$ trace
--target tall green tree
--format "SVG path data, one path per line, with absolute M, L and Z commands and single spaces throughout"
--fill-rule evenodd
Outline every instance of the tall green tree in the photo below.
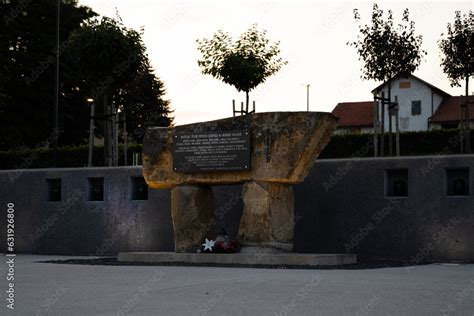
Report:
M 280 70 L 283 65 L 288 63 L 278 56 L 280 53 L 279 42 L 272 42 L 267 38 L 265 30 L 259 30 L 255 23 L 249 30 L 245 32 L 235 41 L 231 38 L 229 34 L 219 30 L 209 39 L 197 39 L 198 49 L 202 55 L 198 63 L 202 72 L 233 86 L 240 92 L 245 92 L 246 96 L 246 107 L 248 110 L 249 100 L 249 92 L 265 81 L 269 77 L 273 75 Z
M 80 82 L 75 82 L 71 85 L 73 93 L 79 87 L 86 91 L 89 97 L 93 98 L 96 104 L 102 104 L 102 108 L 97 115 L 104 118 L 102 122 L 106 165 L 116 165 L 118 161 L 118 149 L 114 145 L 114 139 L 119 136 L 114 134 L 114 127 L 117 123 L 115 113 L 120 109 L 126 117 L 127 130 L 134 140 L 142 142 L 145 129 L 149 126 L 169 126 L 172 122 L 170 102 L 164 98 L 165 91 L 163 82 L 156 76 L 150 64 L 142 38 L 143 30 L 139 32 L 124 26 L 119 16 L 114 19 L 105 17 L 100 20 L 91 20 L 73 33 L 70 38 L 69 53 L 74 69 L 73 73 L 77 73 L 76 78 L 80 78 Z
M 415 23 L 409 19 L 409 10 L 405 8 L 401 22 L 395 28 L 394 23 L 393 12 L 388 10 L 386 19 L 384 16 L 384 11 L 374 4 L 371 20 L 369 24 L 362 24 L 360 15 L 357 9 L 354 9 L 354 18 L 358 24 L 359 33 L 355 41 L 347 43 L 349 45 L 355 47 L 362 63 L 361 71 L 363 80 L 373 80 L 385 82 L 395 77 L 407 76 L 414 72 L 419 66 L 426 51 L 421 49 L 422 40 L 422 36 L 415 33 Z
M 53 0 L 37 0 L 33 1 L 12 0 L 0 2 L 0 149 L 9 149 L 23 146 L 32 147 L 47 145 L 53 134 L 53 109 L 55 92 L 56 38 L 56 23 L 57 1 Z M 60 128 L 62 132 L 58 141 L 63 144 L 82 142 L 87 133 L 87 122 L 85 128 L 81 128 L 81 118 L 87 120 L 87 109 L 82 100 L 66 98 L 61 92 L 60 97 Z M 65 62 L 64 55 L 65 44 L 72 31 L 80 26 L 86 20 L 96 15 L 89 7 L 79 6 L 77 1 L 69 0 L 62 0 L 61 4 L 60 47 L 60 61 L 61 77 L 65 76 L 68 66 Z
M 474 75 L 474 12 L 470 10 L 468 14 L 462 15 L 460 11 L 455 11 L 454 23 L 447 23 L 447 34 L 441 34 L 441 38 L 439 42 L 439 46 L 442 53 L 441 60 L 441 66 L 448 77 L 452 86 L 461 86 L 461 82 L 465 80 L 465 85 L 466 103 L 461 103 L 461 134 L 462 138 L 465 143 L 462 147 L 462 152 L 470 153 L 471 149 L 470 139 L 469 106 L 467 106 L 469 94 L 469 78 Z
M 145 65 L 147 60 L 145 47 L 139 32 L 125 27 L 120 19 L 115 19 L 104 17 L 99 20 L 91 20 L 72 33 L 69 40 L 68 51 L 70 58 L 75 61 L 76 70 L 90 96 L 96 104 L 103 104 L 102 108 L 104 144 L 104 156 L 106 160 L 105 165 L 114 166 L 118 164 L 118 149 L 115 145 L 116 112 L 119 106 L 116 100 L 121 91 L 126 88 L 128 83 L 140 73 L 146 71 Z
M 123 106 L 123 112 L 126 116 L 127 132 L 131 137 L 134 142 L 143 143 L 143 138 L 148 127 L 153 126 L 168 126 L 173 123 L 172 110 L 171 111 L 170 101 L 164 98 L 166 92 L 164 84 L 155 74 L 151 66 L 148 66 L 145 71 L 138 74 L 134 80 L 130 82 L 126 89 L 121 91 L 121 99 L 117 102 Z
M 372 80 L 388 82 L 388 98 L 391 103 L 391 85 L 389 81 L 395 78 L 408 76 L 417 69 L 426 53 L 421 47 L 422 41 L 422 36 L 415 33 L 415 23 L 409 19 L 409 10 L 405 9 L 400 23 L 396 27 L 394 24 L 393 12 L 388 10 L 386 19 L 384 16 L 384 11 L 374 4 L 370 24 L 362 24 L 360 15 L 357 9 L 354 9 L 354 17 L 358 25 L 359 33 L 355 41 L 346 43 L 356 48 L 359 58 L 362 63 L 361 69 L 362 73 L 361 78 L 365 80 Z M 382 110 L 381 130 L 382 128 L 382 156 L 384 151 L 384 147 L 383 143 L 385 107 L 383 105 Z
M 97 14 L 87 7 L 79 6 L 77 1 L 61 0 L 60 48 L 60 63 L 59 123 L 61 131 L 59 145 L 69 145 L 87 143 L 90 109 L 86 99 L 92 97 L 96 100 L 96 105 L 107 103 L 106 109 L 98 107 L 96 116 L 103 117 L 111 114 L 120 107 L 129 117 L 127 128 L 134 141 L 140 141 L 147 126 L 154 125 L 165 126 L 171 124 L 172 120 L 169 101 L 164 99 L 164 83 L 153 73 L 141 39 L 141 33 L 125 28 L 120 20 L 107 19 L 92 20 Z M 53 109 L 55 92 L 56 22 L 57 0 L 42 0 L 32 1 L 13 0 L 0 3 L 0 151 L 21 147 L 47 146 L 53 134 Z M 102 137 L 106 135 L 101 128 L 97 128 L 96 135 Z M 96 120 L 96 126 L 104 127 L 103 121 Z

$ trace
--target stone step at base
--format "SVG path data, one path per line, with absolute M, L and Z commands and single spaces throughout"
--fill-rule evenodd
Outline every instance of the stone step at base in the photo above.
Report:
M 172 263 L 211 264 L 219 264 L 258 265 L 293 266 L 310 266 L 355 264 L 357 261 L 357 256 L 354 254 L 306 254 L 296 253 L 274 254 L 244 254 L 240 253 L 234 254 L 219 254 L 185 253 L 163 252 L 123 252 L 118 254 L 118 261 L 127 262 L 167 263 Z

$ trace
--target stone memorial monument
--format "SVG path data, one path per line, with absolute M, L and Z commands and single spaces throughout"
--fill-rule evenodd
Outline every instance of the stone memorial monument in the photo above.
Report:
M 338 121 L 331 113 L 311 112 L 267 112 L 234 117 L 219 120 L 165 128 L 149 128 L 145 136 L 143 152 L 143 173 L 146 181 L 151 188 L 162 189 L 171 189 L 171 212 L 174 229 L 175 252 L 194 252 L 200 247 L 203 240 L 216 235 L 216 223 L 212 185 L 243 183 L 242 195 L 244 208 L 239 228 L 238 238 L 243 246 L 252 246 L 263 247 L 279 252 L 292 250 L 294 222 L 294 197 L 292 185 L 303 181 L 311 169 L 316 158 L 329 141 Z

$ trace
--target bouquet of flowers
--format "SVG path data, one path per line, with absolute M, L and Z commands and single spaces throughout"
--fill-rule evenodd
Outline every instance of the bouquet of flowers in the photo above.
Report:
M 208 253 L 235 253 L 239 252 L 241 247 L 237 240 L 231 240 L 223 228 L 219 233 L 217 237 L 213 240 L 206 239 L 201 248 L 201 252 Z

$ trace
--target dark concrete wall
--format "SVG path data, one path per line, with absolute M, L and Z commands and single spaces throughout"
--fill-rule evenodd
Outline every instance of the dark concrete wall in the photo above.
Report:
M 304 183 L 296 186 L 296 211 L 302 219 L 296 223 L 295 250 L 303 252 L 349 252 L 373 256 L 403 258 L 416 262 L 428 260 L 474 261 L 474 156 L 445 156 L 359 159 L 321 160 L 316 163 L 315 167 Z M 469 168 L 470 196 L 447 196 L 446 168 Z M 408 197 L 388 197 L 386 193 L 386 170 L 408 169 Z
M 6 204 L 10 202 L 15 203 L 15 227 L 16 251 L 30 253 L 53 254 L 79 254 L 92 255 L 115 254 L 119 251 L 173 251 L 173 230 L 170 215 L 170 191 L 149 190 L 149 199 L 145 201 L 131 200 L 131 177 L 141 176 L 141 167 L 118 168 L 88 168 L 31 170 L 19 172 L 0 172 L 1 206 L 6 209 Z M 88 177 L 104 177 L 104 201 L 88 201 Z M 48 202 L 46 179 L 62 177 L 62 202 Z M 2 215 L 0 235 L 1 241 L 5 240 L 5 223 L 6 217 Z M 0 250 L 5 251 L 5 242 L 2 241 Z
M 401 258 L 416 262 L 428 260 L 465 261 L 474 261 L 474 156 L 446 156 L 361 159 L 319 160 L 304 183 L 295 186 L 296 206 L 295 252 L 334 253 L 355 253 L 365 256 Z M 15 203 L 16 252 L 52 254 L 68 254 L 113 255 L 121 251 L 173 251 L 173 231 L 170 213 L 170 192 L 149 189 L 149 199 L 144 201 L 131 200 L 131 177 L 141 176 L 141 168 L 137 167 L 50 169 L 0 172 L 1 206 L 6 209 L 7 202 Z M 224 228 L 233 238 L 237 234 L 240 217 L 242 213 L 241 185 L 213 187 L 216 201 L 216 213 L 220 229 Z M 446 168 L 469 168 L 470 192 L 469 196 L 446 196 Z M 408 197 L 388 197 L 386 193 L 386 170 L 408 169 Z M 88 201 L 88 177 L 104 177 L 104 202 Z M 62 202 L 48 202 L 46 179 L 62 178 Z M 0 226 L 5 227 L 6 212 L 2 212 Z M 0 229 L 0 238 L 5 241 L 5 229 Z M 5 242 L 1 242 L 0 250 L 5 252 Z

